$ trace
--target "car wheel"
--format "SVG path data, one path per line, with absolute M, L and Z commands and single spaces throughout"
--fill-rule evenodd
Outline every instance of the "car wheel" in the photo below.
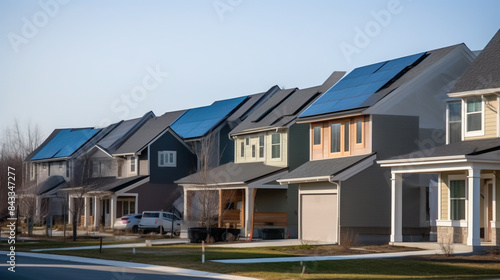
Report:
M 138 226 L 136 225 L 132 227 L 132 233 L 137 233 L 138 231 Z

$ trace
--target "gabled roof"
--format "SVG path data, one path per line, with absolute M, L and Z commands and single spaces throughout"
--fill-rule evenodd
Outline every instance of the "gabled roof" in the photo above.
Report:
M 113 154 L 115 155 L 130 154 L 134 154 L 140 151 L 150 143 L 154 139 L 160 134 L 168 128 L 175 120 L 185 112 L 184 110 L 179 110 L 181 111 L 168 112 L 159 117 L 155 117 L 150 119 L 141 127 L 118 147 Z
M 150 176 L 144 175 L 139 175 L 141 176 L 136 176 L 124 178 L 118 178 L 114 177 L 106 178 L 106 179 L 105 183 L 91 190 L 94 192 L 117 192 L 124 189 L 149 177 Z
M 330 89 L 300 115 L 299 118 L 303 120 L 310 119 L 320 116 L 325 116 L 356 111 L 361 111 L 372 106 L 404 84 L 418 76 L 438 61 L 458 47 L 464 48 L 463 44 L 452 46 L 412 55 L 357 68 L 352 71 Z
M 205 135 L 223 121 L 232 113 L 240 107 L 248 98 L 248 96 L 241 97 L 217 101 L 208 106 L 201 107 L 190 109 L 177 119 L 171 126 L 171 127 L 178 135 L 184 139 L 188 139 L 201 137 Z
M 367 155 L 351 156 L 347 157 L 327 159 L 319 160 L 309 161 L 298 167 L 278 180 L 281 184 L 286 184 L 294 182 L 325 181 L 329 180 L 331 178 L 337 180 L 336 176 L 357 165 L 366 160 L 367 164 L 365 168 L 372 164 L 375 158 L 375 154 L 369 154 Z
M 175 181 L 175 183 L 180 184 L 211 185 L 245 184 L 247 184 L 279 172 L 287 170 L 287 167 L 279 167 L 266 165 L 262 162 L 242 163 L 235 163 L 231 162 L 217 167 L 210 170 L 205 173 L 201 172 L 195 173 Z
M 500 29 L 494 36 L 473 62 L 471 65 L 464 73 L 451 90 L 451 93 L 465 92 L 478 90 L 500 88 Z
M 154 112 L 148 112 L 142 117 L 134 119 L 121 121 L 115 124 L 111 131 L 109 132 L 96 143 L 100 148 L 105 150 L 109 154 L 113 154 L 118 146 L 119 146 L 138 129 L 145 123 L 150 119 L 155 117 Z
M 240 124 L 233 129 L 230 133 L 230 135 L 235 135 L 263 129 L 268 129 L 285 127 L 293 123 L 297 116 L 321 94 L 342 78 L 345 72 L 334 72 L 326 81 L 325 83 L 321 85 L 300 90 L 296 88 L 280 90 L 272 96 L 263 104 L 251 114 Z
M 232 129 L 238 124 L 245 119 L 271 97 L 281 89 L 277 85 L 273 85 L 268 91 L 260 93 L 249 95 L 249 99 L 242 104 L 238 109 L 227 118 L 227 121 L 230 125 Z
M 80 128 L 78 129 L 56 129 L 49 137 L 35 152 L 28 156 L 26 160 L 44 160 L 62 158 L 68 157 L 72 155 L 81 147 L 102 130 L 91 128 Z

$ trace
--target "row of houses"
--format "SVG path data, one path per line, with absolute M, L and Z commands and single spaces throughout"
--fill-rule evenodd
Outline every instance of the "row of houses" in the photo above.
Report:
M 240 228 L 243 236 L 259 237 L 266 228 L 284 229 L 290 238 L 338 244 L 355 235 L 359 242 L 380 243 L 451 238 L 455 241 L 478 247 L 483 242 L 500 243 L 499 207 L 500 193 L 496 170 L 500 170 L 500 115 L 498 111 L 500 88 L 500 31 L 478 56 L 462 44 L 441 48 L 356 68 L 350 72 L 333 72 L 323 84 L 306 89 L 273 87 L 263 92 L 215 102 L 208 106 L 156 115 L 150 112 L 140 118 L 122 121 L 103 128 L 56 129 L 26 160 L 30 167 L 30 181 L 41 205 L 49 205 L 47 215 L 60 215 L 72 209 L 72 199 L 84 200 L 82 225 L 88 227 L 112 227 L 116 217 L 146 210 L 172 210 L 183 216 L 185 227 L 200 225 L 208 215 L 220 227 Z M 69 210 L 61 206 L 64 196 L 70 199 Z

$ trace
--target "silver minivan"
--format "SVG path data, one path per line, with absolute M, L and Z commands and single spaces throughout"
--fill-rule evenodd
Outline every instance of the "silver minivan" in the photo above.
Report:
M 149 231 L 153 231 L 166 233 L 172 231 L 172 220 L 173 222 L 173 231 L 176 236 L 180 235 L 181 225 L 182 221 L 179 217 L 175 215 L 170 212 L 158 211 L 144 211 L 141 219 L 139 223 L 139 230 L 144 231 L 142 232 Z

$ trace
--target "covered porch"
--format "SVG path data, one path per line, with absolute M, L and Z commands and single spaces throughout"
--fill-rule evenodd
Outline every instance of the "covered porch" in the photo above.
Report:
M 265 165 L 261 163 L 250 163 L 238 164 L 230 163 L 210 170 L 210 174 L 220 174 L 221 169 L 237 172 L 231 176 L 210 176 L 211 181 L 205 184 L 197 180 L 199 172 L 177 181 L 184 189 L 184 217 L 186 225 L 194 227 L 206 227 L 204 226 L 241 229 L 241 235 L 249 238 L 262 236 L 262 229 L 281 229 L 286 232 L 288 224 L 287 202 L 286 197 L 288 187 L 273 182 L 285 173 L 286 169 Z
M 411 156 L 406 159 L 395 159 L 380 161 L 381 167 L 391 167 L 391 230 L 390 241 L 394 243 L 403 241 L 402 223 L 403 219 L 402 187 L 404 174 L 421 173 L 433 173 L 438 175 L 438 190 L 437 217 L 435 221 L 437 233 L 437 242 L 442 243 L 458 243 L 465 244 L 474 248 L 484 245 L 500 245 L 500 223 L 497 219 L 500 215 L 497 203 L 500 199 L 500 153 L 485 145 L 484 141 L 467 141 L 476 143 L 458 143 L 436 148 L 426 156 L 422 157 Z M 462 155 L 447 155 L 452 151 L 463 151 Z M 463 149 L 458 149 L 459 145 Z

